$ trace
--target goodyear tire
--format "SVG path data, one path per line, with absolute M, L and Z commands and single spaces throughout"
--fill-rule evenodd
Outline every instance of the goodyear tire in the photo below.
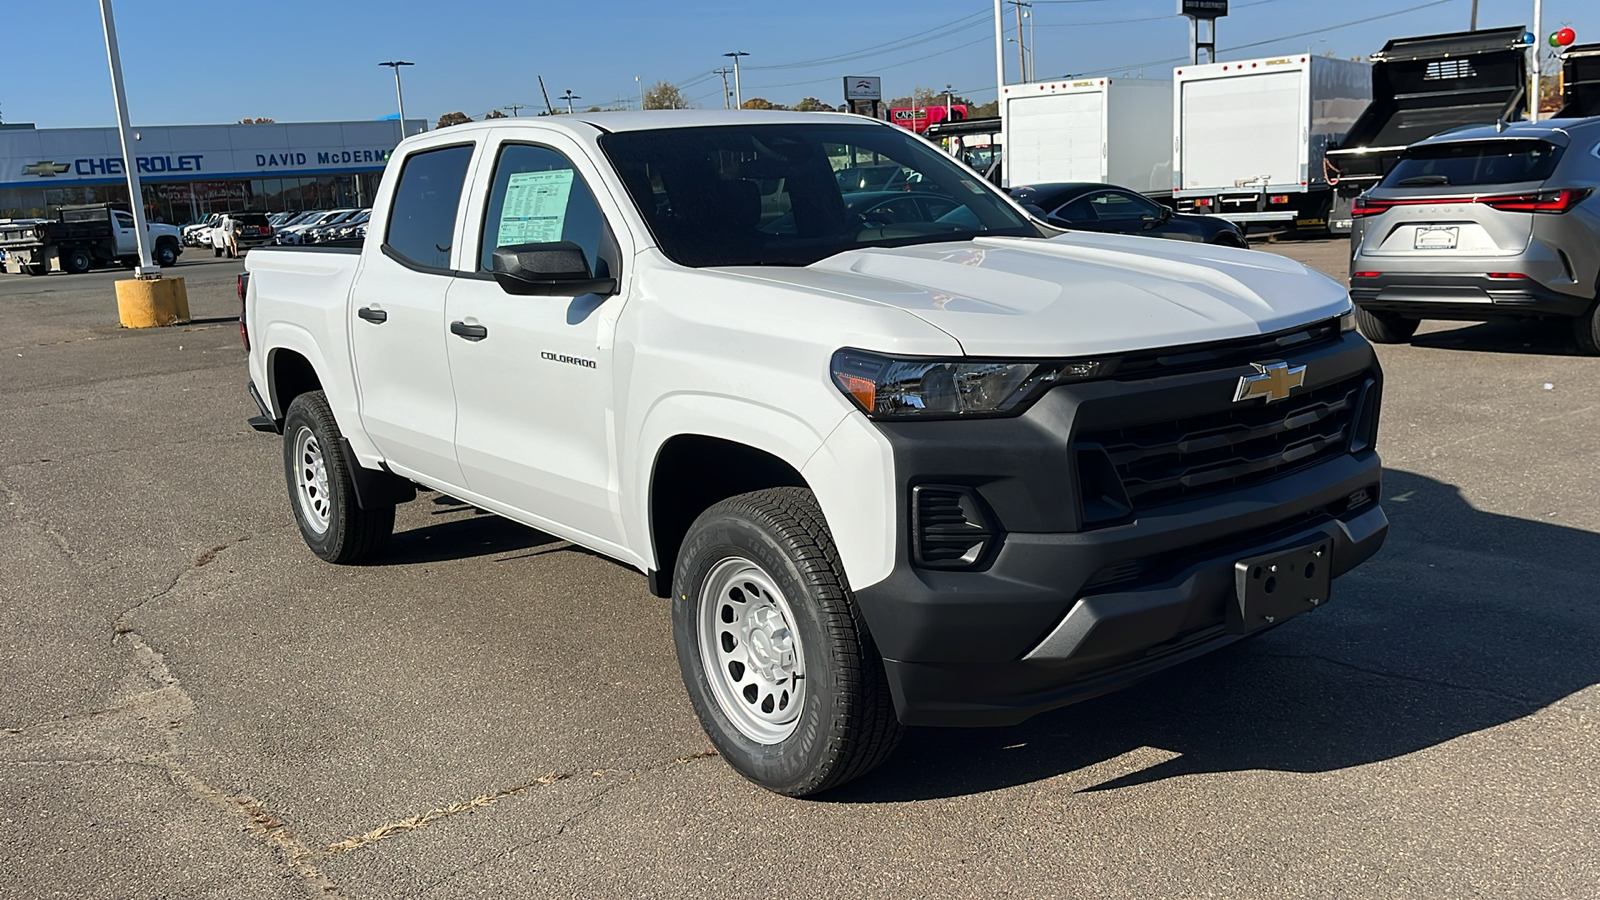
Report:
M 747 779 L 780 794 L 806 797 L 866 774 L 891 755 L 904 732 L 894 710 L 881 659 L 847 583 L 829 530 L 810 490 L 787 487 L 742 494 L 709 507 L 693 524 L 680 550 L 674 576 L 673 637 L 686 690 L 703 727 L 725 761 Z
M 381 554 L 392 534 L 395 512 L 393 504 L 365 509 L 357 503 L 350 467 L 356 463 L 345 456 L 340 431 L 322 390 L 300 394 L 290 405 L 284 421 L 284 466 L 291 508 L 305 543 L 319 557 L 332 563 L 353 564 L 369 561 Z

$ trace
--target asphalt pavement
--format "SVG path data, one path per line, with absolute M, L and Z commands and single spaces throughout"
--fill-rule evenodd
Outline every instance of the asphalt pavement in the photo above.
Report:
M 189 252 L 169 274 L 185 276 L 196 324 L 135 332 L 117 328 L 112 273 L 0 278 L 0 897 L 24 898 L 583 897 L 1600 897 L 1600 517 L 1599 360 L 1579 358 L 1562 328 L 1538 325 L 1428 325 L 1411 345 L 1379 348 L 1387 376 L 1381 439 L 1391 539 L 1374 561 L 1338 582 L 1328 607 L 1134 688 L 998 730 L 911 729 L 899 753 L 877 773 L 816 800 L 782 799 L 744 782 L 712 754 L 679 685 L 666 603 L 650 596 L 638 572 L 429 492 L 400 509 L 391 555 L 377 566 L 330 567 L 305 550 L 288 510 L 278 439 L 251 431 L 232 262 Z M 1265 247 L 1342 276 L 1347 249 L 1341 241 L 1285 241 Z

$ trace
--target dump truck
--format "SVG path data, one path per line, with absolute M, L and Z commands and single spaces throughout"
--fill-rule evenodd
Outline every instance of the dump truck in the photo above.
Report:
M 1528 83 L 1526 29 L 1520 26 L 1393 39 L 1372 56 L 1372 102 L 1337 145 L 1326 153 L 1324 176 L 1334 187 L 1334 207 L 1328 223 L 1329 230 L 1340 235 L 1351 231 L 1353 198 L 1379 182 L 1390 171 L 1408 146 L 1431 136 L 1460 127 L 1518 120 L 1524 116 Z

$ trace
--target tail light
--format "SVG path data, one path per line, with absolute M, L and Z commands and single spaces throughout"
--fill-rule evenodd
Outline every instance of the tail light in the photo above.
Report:
M 244 348 L 248 353 L 250 346 L 247 325 L 245 300 L 247 295 L 249 276 L 249 272 L 242 272 L 237 276 L 236 291 L 240 304 L 239 326 Z
M 1489 279 L 1526 279 L 1530 277 L 1524 273 L 1516 272 L 1491 272 L 1486 274 Z
M 1398 206 L 1417 206 L 1474 203 L 1481 203 L 1498 210 L 1557 214 L 1566 213 L 1589 197 L 1593 189 L 1565 189 L 1513 195 L 1482 195 L 1471 197 L 1449 197 L 1383 200 L 1360 196 L 1353 202 L 1352 215 L 1356 218 L 1380 214 Z
M 1587 198 L 1591 194 L 1591 189 L 1562 189 L 1531 194 L 1490 197 L 1480 197 L 1476 200 L 1498 210 L 1562 214 L 1567 212 Z

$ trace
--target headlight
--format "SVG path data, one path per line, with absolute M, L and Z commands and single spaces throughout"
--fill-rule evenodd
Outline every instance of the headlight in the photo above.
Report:
M 1051 385 L 1108 376 L 1115 362 L 1098 360 L 1058 361 L 978 361 L 966 359 L 918 358 L 892 358 L 862 351 L 845 349 L 834 353 L 831 369 L 835 384 L 867 414 L 875 418 L 922 418 L 1000 415 L 1015 411 Z

